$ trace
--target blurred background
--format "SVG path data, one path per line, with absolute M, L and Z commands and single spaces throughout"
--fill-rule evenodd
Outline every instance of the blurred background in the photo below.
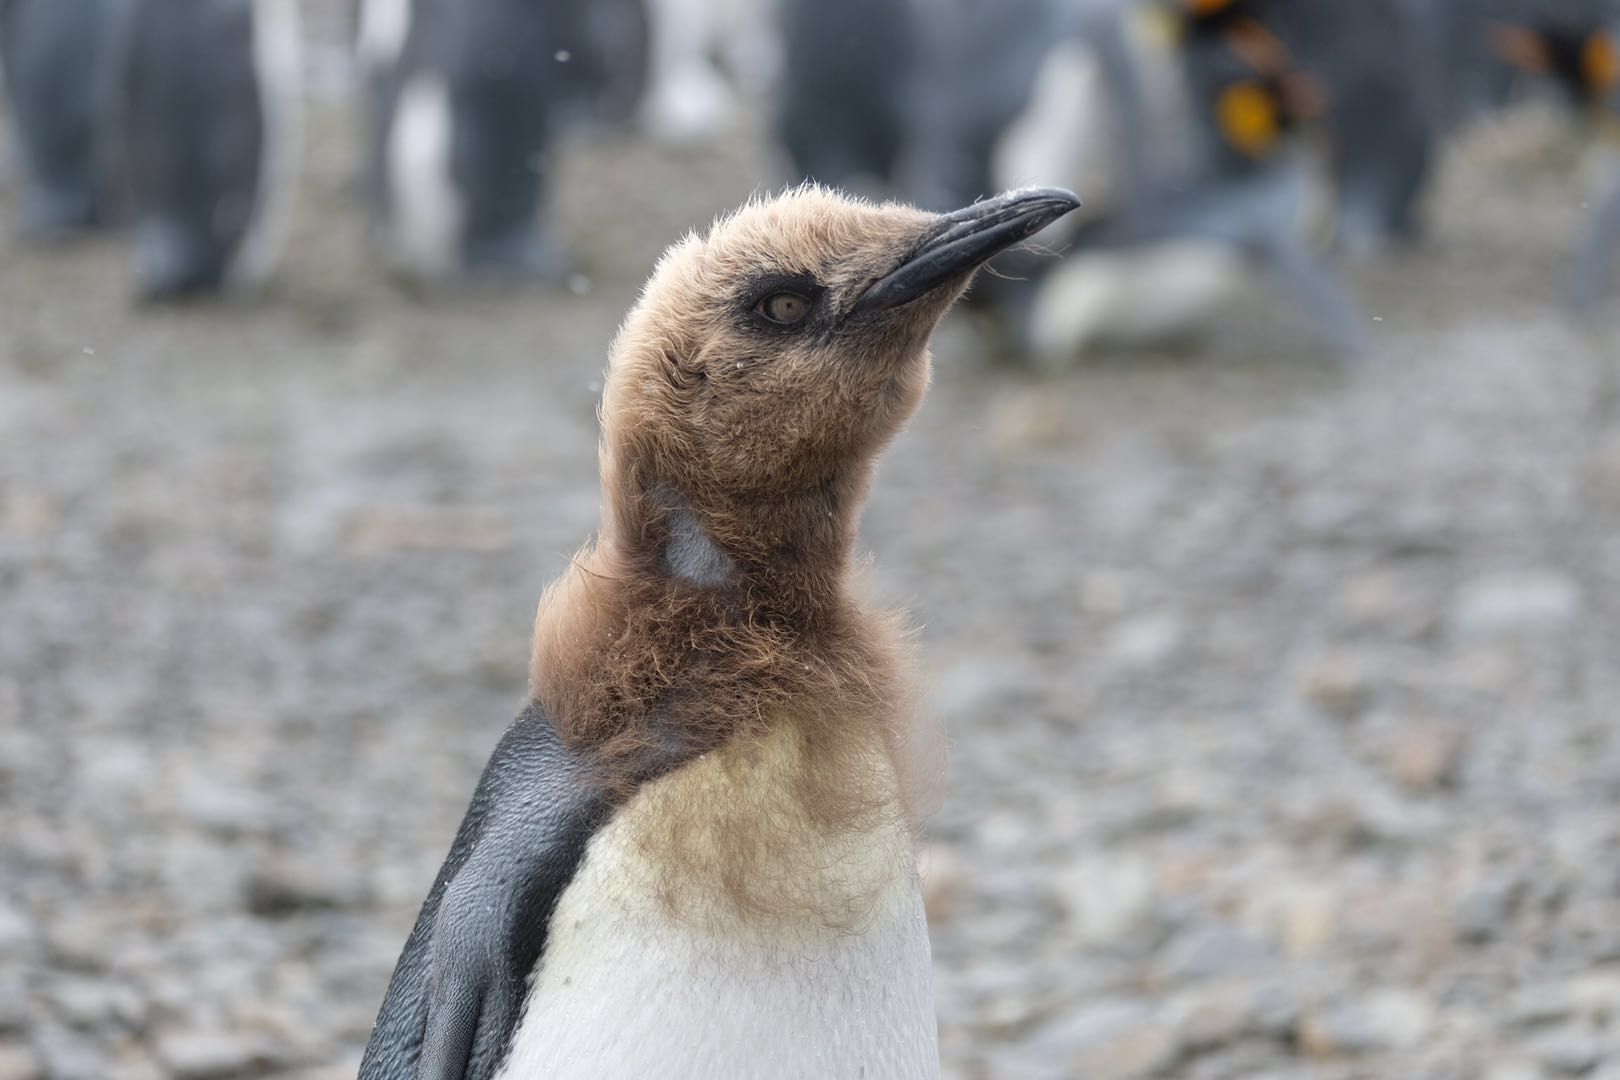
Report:
M 882 467 L 864 527 L 879 593 L 921 623 L 930 701 L 954 737 L 951 791 L 924 850 L 944 1062 L 950 1077 L 1620 1077 L 1620 320 L 1610 268 L 1620 230 L 1615 12 L 1574 0 L 783 0 L 367 0 L 0 0 L 6 136 L 0 166 L 0 1080 L 352 1076 L 397 953 L 495 740 L 522 704 L 535 600 L 597 523 L 594 411 L 608 339 L 664 245 L 751 195 L 804 177 L 944 208 L 1020 183 L 1068 184 L 1088 202 L 1083 221 L 1000 263 L 936 337 L 936 387 Z

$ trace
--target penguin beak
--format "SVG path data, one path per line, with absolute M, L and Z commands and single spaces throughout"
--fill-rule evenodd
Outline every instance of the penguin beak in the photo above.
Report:
M 853 313 L 884 311 L 904 305 L 949 283 L 957 281 L 1006 248 L 1023 241 L 1082 204 L 1076 195 L 1064 189 L 1042 188 L 1005 193 L 940 217 L 938 225 L 915 252 L 896 268 L 869 286 L 854 304 Z

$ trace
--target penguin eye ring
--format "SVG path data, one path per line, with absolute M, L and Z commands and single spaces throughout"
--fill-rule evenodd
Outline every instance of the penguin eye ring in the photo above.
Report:
M 812 301 L 807 297 L 791 292 L 784 291 L 771 294 L 758 301 L 754 309 L 756 313 L 773 324 L 784 326 L 790 326 L 803 322 L 810 312 Z

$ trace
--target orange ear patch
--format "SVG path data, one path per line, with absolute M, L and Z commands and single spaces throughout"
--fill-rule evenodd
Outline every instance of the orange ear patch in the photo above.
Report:
M 1206 17 L 1217 14 L 1233 5 L 1234 0 L 1182 0 L 1182 5 L 1185 11 L 1196 17 Z
M 1258 81 L 1242 80 L 1228 85 L 1220 93 L 1215 102 L 1215 114 L 1218 128 L 1222 136 L 1231 147 L 1250 157 L 1259 158 L 1269 153 L 1277 142 L 1281 129 L 1278 105 L 1273 94 Z
M 1606 31 L 1598 30 L 1589 35 L 1583 45 L 1581 53 L 1581 73 L 1587 86 L 1598 94 L 1606 94 L 1620 85 L 1620 53 L 1613 38 Z
M 1512 66 L 1527 72 L 1546 73 L 1553 69 L 1553 60 L 1551 47 L 1545 38 L 1537 32 L 1523 27 L 1502 23 L 1494 23 L 1490 28 L 1490 40 L 1493 49 L 1500 58 Z
M 1224 39 L 1227 45 L 1251 70 L 1264 75 L 1277 75 L 1293 67 L 1293 58 L 1286 44 L 1263 24 L 1253 18 L 1241 18 L 1234 21 L 1225 32 Z

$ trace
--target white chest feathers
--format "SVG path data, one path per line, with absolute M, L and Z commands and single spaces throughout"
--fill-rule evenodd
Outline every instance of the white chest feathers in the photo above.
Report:
M 592 841 L 579 873 L 559 901 L 510 1056 L 497 1080 L 652 1077 L 699 1080 L 742 1078 L 908 1080 L 937 1077 L 939 1069 L 927 930 L 907 830 L 893 801 L 893 771 L 877 748 L 842 748 L 830 760 L 808 750 L 796 731 L 785 727 L 748 750 L 713 753 L 642 789 Z M 848 800 L 829 805 L 819 770 L 834 765 L 861 779 L 832 781 Z

